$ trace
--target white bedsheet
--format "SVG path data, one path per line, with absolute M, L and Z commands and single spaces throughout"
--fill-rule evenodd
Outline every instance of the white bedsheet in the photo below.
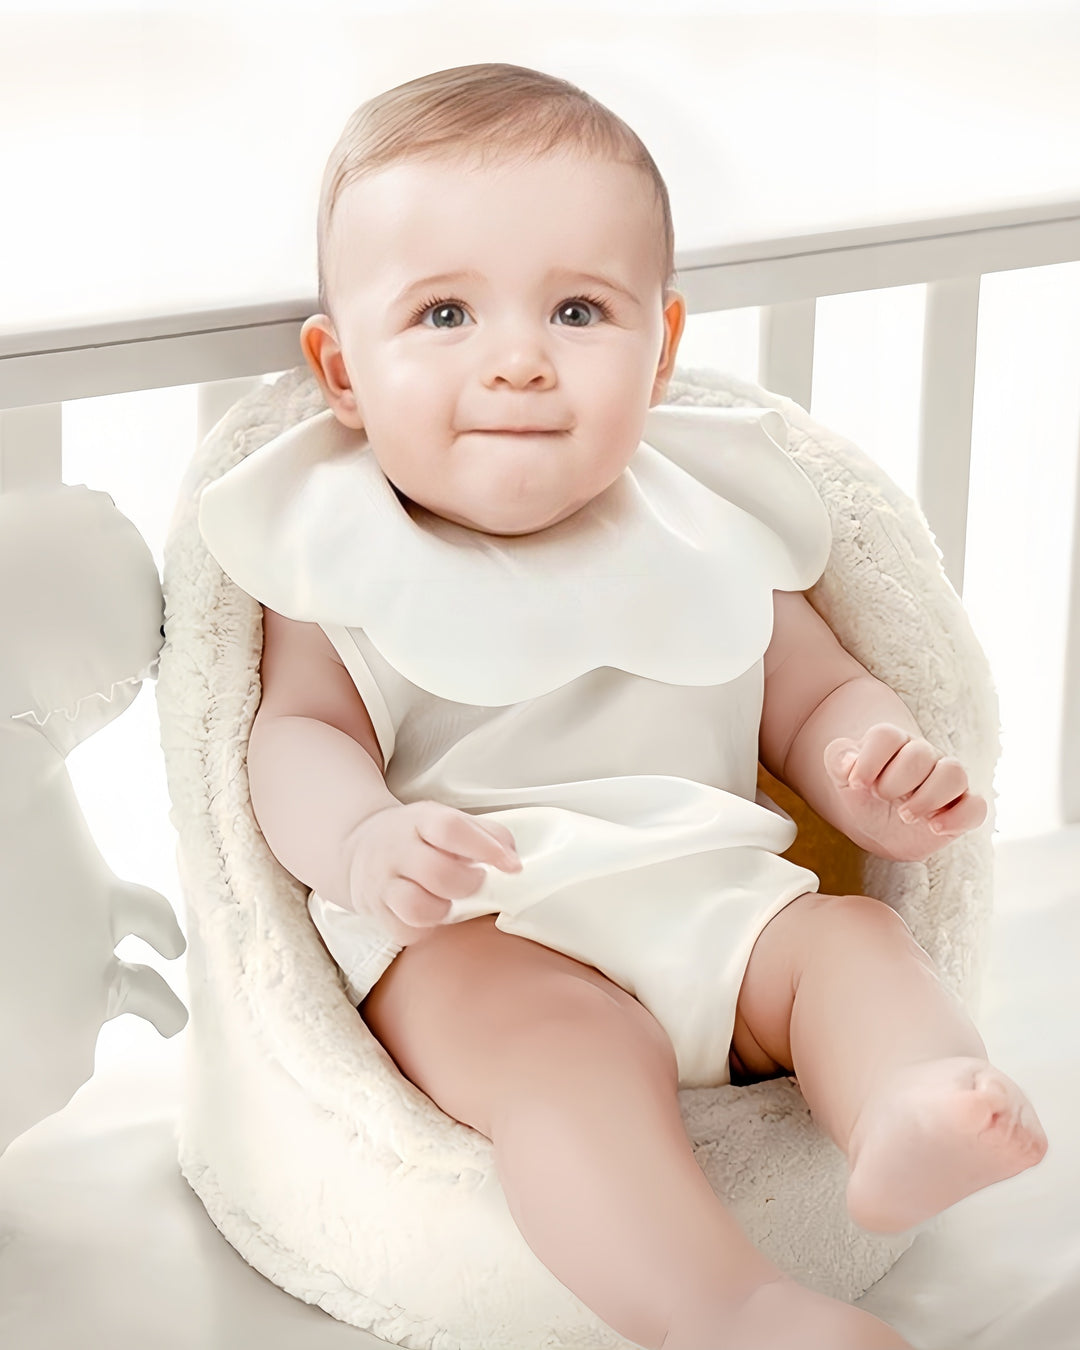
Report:
M 19 1350 L 59 1350 L 70 1343 L 121 1350 L 232 1350 L 240 1343 L 271 1350 L 366 1350 L 380 1342 L 292 1298 L 258 1275 L 224 1242 L 178 1173 L 172 1132 L 180 1090 L 181 1035 L 169 1043 L 150 1039 L 143 1059 L 99 1073 L 64 1109 L 17 1140 L 0 1160 L 0 1344 Z M 963 1201 L 943 1215 L 860 1303 L 897 1327 L 917 1350 L 1076 1350 L 1080 1345 L 1080 861 L 1080 825 L 1050 835 L 998 846 L 997 912 L 981 1029 L 993 1059 L 1030 1094 L 1050 1138 L 1050 1150 L 1040 1167 Z

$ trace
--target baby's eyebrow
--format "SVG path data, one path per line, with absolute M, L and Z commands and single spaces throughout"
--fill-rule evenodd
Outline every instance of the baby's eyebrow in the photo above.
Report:
M 414 292 L 431 287 L 450 284 L 462 280 L 481 282 L 485 279 L 482 273 L 476 269 L 460 269 L 455 271 L 435 274 L 409 282 L 395 295 L 392 304 L 396 307 L 409 298 Z M 548 279 L 576 280 L 599 285 L 622 296 L 625 300 L 634 305 L 640 304 L 636 295 L 620 282 L 602 274 L 582 272 L 569 268 L 554 268 L 549 272 Z

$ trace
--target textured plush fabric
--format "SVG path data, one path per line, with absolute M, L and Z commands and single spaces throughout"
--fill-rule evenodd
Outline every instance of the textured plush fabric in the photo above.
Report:
M 392 1343 L 441 1350 L 560 1350 L 627 1346 L 544 1268 L 515 1228 L 496 1178 L 490 1141 L 445 1115 L 401 1075 L 356 1013 L 306 911 L 306 891 L 272 856 L 251 813 L 245 765 L 246 741 L 259 699 L 261 608 L 227 579 L 203 548 L 195 517 L 200 488 L 259 446 L 325 405 L 312 376 L 302 367 L 246 397 L 217 424 L 198 451 L 183 485 L 165 554 L 166 642 L 161 654 L 157 696 L 188 916 L 190 1000 L 187 1082 L 179 1140 L 181 1168 L 218 1227 L 249 1263 L 284 1289 Z M 903 697 L 931 741 L 966 764 L 973 788 L 993 802 L 992 775 L 999 751 L 997 706 L 988 667 L 918 508 L 856 447 L 817 424 L 793 402 L 708 370 L 680 370 L 668 401 L 779 408 L 789 423 L 789 450 L 828 506 L 834 536 L 829 565 L 808 596 L 848 650 Z M 815 1126 L 792 1078 L 746 1086 L 686 1089 L 679 1096 L 699 1164 L 755 1243 L 781 1267 L 822 1292 L 853 1300 L 886 1271 L 913 1236 L 872 1237 L 849 1223 L 844 1205 L 846 1160 Z M 944 978 L 974 1010 L 990 905 L 992 818 L 924 863 L 893 863 L 861 854 L 761 772 L 762 785 L 800 823 L 800 836 L 786 856 L 817 871 L 824 889 L 858 889 L 893 904 L 937 962 Z

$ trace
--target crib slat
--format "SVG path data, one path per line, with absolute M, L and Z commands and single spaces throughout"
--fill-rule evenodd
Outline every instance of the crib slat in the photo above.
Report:
M 917 496 L 942 553 L 945 573 L 959 596 L 963 594 L 970 474 L 970 461 L 979 303 L 981 276 L 975 275 L 932 282 L 927 285 L 923 348 L 921 413 L 917 485 Z
M 0 410 L 0 492 L 16 491 L 29 488 L 59 485 L 62 479 L 62 403 L 52 403 Z
M 760 321 L 758 373 L 758 382 L 766 389 L 790 398 L 809 412 L 811 402 L 816 314 L 816 299 L 762 306 Z
M 258 377 L 239 377 L 231 379 L 202 383 L 198 386 L 197 401 L 197 443 L 201 444 L 209 432 L 231 406 L 251 390 L 263 383 Z
M 1060 798 L 1063 825 L 1080 824 L 1080 472 L 1077 476 L 1073 517 L 1072 551 L 1065 640 L 1064 698 L 1060 744 Z

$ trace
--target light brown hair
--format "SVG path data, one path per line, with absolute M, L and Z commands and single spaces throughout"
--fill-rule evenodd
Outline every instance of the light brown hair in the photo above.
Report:
M 346 187 L 369 174 L 403 161 L 444 158 L 527 162 L 569 147 L 638 167 L 651 182 L 662 222 L 657 255 L 665 292 L 675 288 L 674 235 L 669 198 L 665 182 L 644 143 L 625 122 L 588 93 L 567 80 L 526 67 L 503 63 L 478 63 L 433 72 L 397 86 L 366 101 L 351 114 L 326 164 L 320 195 L 317 233 L 320 312 L 332 316 L 327 274 L 328 243 L 335 205 Z

